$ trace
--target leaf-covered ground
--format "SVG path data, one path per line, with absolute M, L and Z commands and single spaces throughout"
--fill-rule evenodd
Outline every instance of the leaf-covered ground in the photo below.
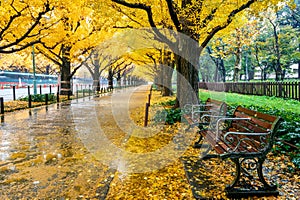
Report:
M 222 161 L 218 159 L 201 160 L 201 150 L 192 148 L 193 141 L 197 139 L 196 130 L 182 132 L 183 125 L 179 123 L 171 125 L 154 124 L 151 120 L 148 129 L 140 129 L 144 123 L 145 106 L 149 91 L 144 88 L 132 93 L 128 108 L 131 119 L 138 126 L 132 129 L 130 135 L 121 128 L 127 128 L 128 121 L 115 121 L 118 117 L 126 115 L 118 109 L 114 112 L 110 100 L 110 96 L 101 97 L 95 109 L 99 119 L 99 124 L 104 131 L 106 136 L 113 145 L 132 154 L 124 154 L 124 158 L 129 164 L 120 165 L 120 158 L 108 149 L 101 152 L 91 153 L 92 149 L 87 147 L 77 134 L 76 121 L 68 103 L 64 103 L 57 106 L 50 106 L 47 110 L 43 107 L 31 112 L 25 110 L 5 115 L 5 119 L 0 128 L 0 136 L 2 140 L 0 151 L 1 156 L 0 165 L 0 199 L 193 199 L 197 197 L 205 199 L 227 199 L 223 191 L 226 185 L 233 179 L 234 165 L 229 161 Z M 299 199 L 299 176 L 297 172 L 293 171 L 294 167 L 287 156 L 277 156 L 270 154 L 265 165 L 265 171 L 267 180 L 278 184 L 280 195 L 276 197 L 268 197 L 260 199 Z M 154 91 L 151 99 L 150 118 L 153 118 L 157 110 L 164 109 L 156 103 L 173 99 L 169 97 L 161 97 L 159 92 Z M 119 162 L 118 169 L 112 168 L 105 164 L 107 160 L 115 160 Z M 92 102 L 89 101 L 79 103 L 82 107 Z M 187 139 L 190 146 L 183 146 Z M 92 116 L 92 113 L 85 113 L 85 116 Z M 95 147 L 102 146 L 101 141 Z M 172 148 L 178 150 L 172 152 Z

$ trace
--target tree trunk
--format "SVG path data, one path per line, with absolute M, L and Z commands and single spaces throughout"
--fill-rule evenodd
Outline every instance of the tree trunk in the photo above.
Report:
M 117 76 L 117 86 L 120 87 L 121 87 L 121 73 L 122 72 L 118 71 Z
M 109 69 L 108 78 L 108 87 L 109 89 L 113 89 L 113 73 L 111 68 Z
M 71 81 L 71 68 L 70 53 L 71 47 L 69 46 L 65 46 L 65 44 L 62 48 L 62 59 L 61 74 L 61 78 L 60 85 L 61 83 L 60 90 L 60 94 L 63 95 L 72 95 L 71 84 L 70 79 Z
M 100 74 L 99 70 L 96 70 L 95 68 L 93 79 L 93 91 L 98 92 L 100 92 Z
M 224 61 L 221 57 L 220 60 L 220 70 L 219 68 L 220 72 L 220 77 L 221 75 L 220 79 L 222 82 L 226 82 L 226 72 L 225 68 Z
M 164 70 L 163 76 L 164 74 L 162 89 L 162 96 L 171 96 L 173 95 L 172 88 L 172 77 L 174 69 L 174 62 L 170 63 L 169 62 L 168 66 L 163 66 L 163 72 Z
M 181 41 L 182 49 L 179 55 L 175 55 L 177 74 L 177 101 L 176 106 L 182 107 L 186 104 L 199 104 L 199 89 L 198 85 L 199 81 L 199 63 L 200 49 L 197 42 L 189 41 Z
M 238 48 L 236 54 L 236 60 L 234 68 L 233 80 L 234 82 L 238 82 L 240 78 L 240 71 L 242 67 L 242 60 L 241 55 L 242 57 L 242 52 L 241 48 Z
M 216 65 L 216 66 L 214 74 L 214 79 L 213 77 L 214 82 L 218 82 L 219 76 L 219 63 L 217 58 L 215 63 Z
M 279 44 L 279 39 L 275 24 L 271 22 L 271 23 L 273 27 L 274 36 L 275 40 L 275 53 L 276 57 L 275 70 L 276 77 L 275 80 L 278 81 L 282 79 L 281 77 L 282 75 L 282 70 L 280 62 L 281 57 L 280 53 Z
M 163 84 L 164 80 L 163 82 L 164 76 L 163 78 L 164 73 L 163 68 L 165 66 L 161 66 L 161 68 L 160 66 L 155 76 L 155 83 L 157 87 L 157 89 L 159 92 L 160 90 L 162 94 L 163 91 Z
M 125 73 L 123 76 L 123 84 L 125 88 L 127 86 L 127 82 L 125 81 L 127 81 L 127 77 Z

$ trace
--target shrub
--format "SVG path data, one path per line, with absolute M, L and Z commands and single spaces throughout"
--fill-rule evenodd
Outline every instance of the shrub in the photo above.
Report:
M 45 102 L 45 99 L 46 95 L 44 94 L 38 94 L 34 95 L 31 95 L 31 98 L 32 102 Z M 48 94 L 48 101 L 55 101 L 56 99 L 55 100 L 55 95 L 53 94 Z M 19 98 L 20 101 L 28 101 L 29 99 L 29 97 L 27 96 L 25 97 Z

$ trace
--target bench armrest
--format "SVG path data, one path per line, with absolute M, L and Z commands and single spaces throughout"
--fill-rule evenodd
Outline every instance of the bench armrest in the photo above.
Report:
M 217 127 L 216 132 L 216 136 L 215 140 L 218 141 L 219 139 L 219 130 L 220 124 L 222 121 L 226 121 L 231 120 L 229 121 L 238 120 L 251 120 L 251 118 L 246 118 L 230 117 L 224 117 L 217 120 L 217 122 L 216 129 Z
M 183 107 L 183 112 L 187 114 L 194 111 L 194 107 L 204 107 L 207 105 L 203 104 L 185 104 Z
M 194 117 L 196 113 L 202 114 L 205 113 L 212 114 L 215 112 L 211 111 L 201 111 L 195 110 L 197 111 L 192 111 L 192 118 L 194 121 Z
M 202 120 L 202 119 L 206 117 L 213 118 L 224 118 L 224 115 L 219 116 L 221 115 L 213 115 L 205 114 L 203 115 L 202 115 L 200 119 Z
M 234 131 L 227 132 L 224 136 L 224 141 L 226 144 L 231 146 L 234 142 L 235 143 L 234 148 L 230 149 L 227 151 L 231 153 L 236 151 L 244 144 L 242 143 L 247 141 L 255 143 L 255 141 L 259 141 L 257 139 L 258 136 L 260 140 L 260 147 L 262 147 L 257 150 L 262 151 L 264 151 L 267 146 L 268 146 L 268 142 L 265 142 L 266 136 L 270 135 L 271 133 L 271 131 L 270 130 L 266 130 L 269 132 L 260 133 L 256 132 L 258 133 L 239 132 L 232 132 Z M 241 147 L 245 149 L 250 146 L 247 146 Z M 246 136 L 244 137 L 238 137 L 240 136 Z M 255 136 L 257 138 L 251 138 Z
M 213 104 L 193 104 L 192 107 L 192 109 L 199 107 L 200 108 L 213 106 Z

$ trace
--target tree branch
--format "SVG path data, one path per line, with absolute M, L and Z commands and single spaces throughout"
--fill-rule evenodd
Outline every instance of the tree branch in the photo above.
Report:
M 178 17 L 175 11 L 172 3 L 174 1 L 170 0 L 166 0 L 167 3 L 170 16 L 174 24 L 177 31 L 180 32 L 181 32 L 181 25 L 179 21 Z
M 15 41 L 5 45 L 1 47 L 0 48 L 2 50 L 6 49 L 19 44 L 21 41 L 25 40 L 28 36 L 35 28 L 40 22 L 41 18 L 42 20 L 43 15 L 52 10 L 50 7 L 50 6 L 49 2 L 48 2 L 44 4 L 45 8 L 45 10 L 39 13 L 38 16 L 35 21 L 31 26 L 21 37 L 16 39 Z M 25 45 L 26 47 L 24 48 L 14 49 L 13 53 L 14 52 L 22 50 L 26 48 L 31 45 Z
M 147 14 L 148 18 L 148 21 L 154 32 L 159 39 L 160 37 L 160 41 L 164 41 L 166 43 L 171 47 L 173 44 L 174 43 L 170 40 L 158 30 L 153 18 L 153 15 L 151 7 L 141 3 L 129 3 L 123 0 L 111 0 L 114 2 L 121 5 L 131 8 L 144 10 Z
M 233 20 L 236 15 L 237 14 L 245 9 L 250 7 L 251 5 L 257 1 L 258 0 L 250 0 L 244 4 L 240 7 L 234 10 L 228 15 L 227 20 L 223 25 L 219 25 L 215 27 L 210 31 L 208 36 L 203 42 L 201 45 L 202 48 L 204 48 L 214 36 L 216 33 L 226 28 Z

